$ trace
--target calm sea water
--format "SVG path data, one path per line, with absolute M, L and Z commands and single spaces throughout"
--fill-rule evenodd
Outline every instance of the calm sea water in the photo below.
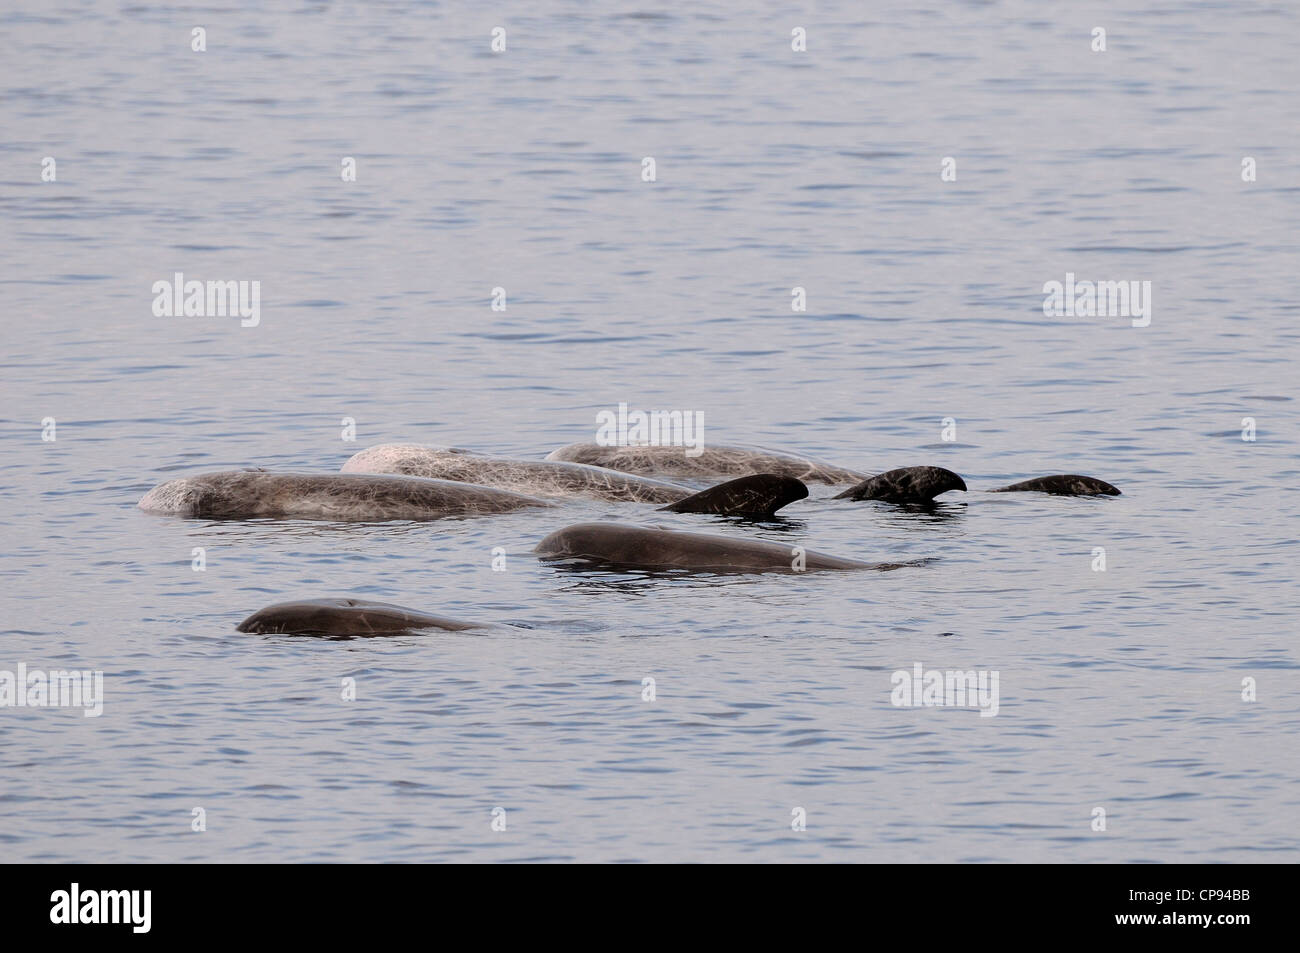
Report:
M 504 12 L 471 4 L 230 4 L 219 10 L 18 0 L 0 13 L 0 363 L 0 667 L 102 669 L 104 712 L 0 707 L 0 856 L 7 860 L 246 861 L 1295 861 L 1300 850 L 1297 655 L 1297 221 L 1300 216 L 1300 11 L 1286 4 L 829 3 L 753 14 L 733 5 L 551 4 Z M 362 446 L 401 439 L 530 457 L 594 435 L 597 412 L 618 405 L 704 412 L 706 440 L 802 450 L 865 471 L 929 462 L 958 470 L 971 486 L 928 515 L 814 497 L 759 527 L 609 503 L 426 524 L 212 523 L 145 516 L 134 504 L 155 483 L 188 472 L 247 466 L 332 471 Z M 674 579 L 555 570 L 528 553 L 548 531 L 592 517 L 654 522 L 788 541 L 851 558 L 936 560 L 894 573 Z M 237 621 L 270 602 L 344 592 L 504 626 L 483 632 L 340 642 L 236 634 Z M 261 281 L 261 325 L 220 317 L 155 318 L 151 285 L 181 270 L 188 278 Z M 891 674 L 916 665 L 1000 673 L 1000 713 L 891 705 Z M 1082 279 L 1151 281 L 1153 319 L 1044 317 L 1041 286 L 1070 273 Z M 985 495 L 978 490 L 1053 472 L 1091 473 L 1124 489 L 1116 500 Z M 791 312 L 792 288 L 806 288 L 807 312 Z M 490 51 L 493 27 L 506 27 L 506 52 Z

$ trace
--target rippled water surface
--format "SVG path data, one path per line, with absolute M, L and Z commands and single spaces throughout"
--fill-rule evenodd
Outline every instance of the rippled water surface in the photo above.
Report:
M 0 12 L 0 427 L 0 667 L 102 669 L 107 701 L 99 719 L 65 709 L 0 708 L 0 857 L 13 860 L 1294 861 L 1300 846 L 1297 741 L 1297 263 L 1300 10 L 1289 4 L 830 3 L 755 13 L 721 4 L 639 5 L 228 4 L 219 8 L 19 1 Z M 362 446 L 402 439 L 529 457 L 594 436 L 596 413 L 618 405 L 703 412 L 706 440 L 796 449 L 865 471 L 927 462 L 956 469 L 970 485 L 928 514 L 829 499 L 828 487 L 760 526 L 611 503 L 426 524 L 213 523 L 148 516 L 134 506 L 148 488 L 178 474 L 244 466 L 332 471 Z M 567 523 L 599 517 L 785 541 L 852 558 L 935 560 L 891 573 L 665 578 L 554 569 L 529 554 L 537 539 Z M 476 632 L 334 642 L 234 632 L 238 620 L 270 602 L 339 592 L 502 625 Z M 155 318 L 151 285 L 181 270 L 188 278 L 261 281 L 261 325 L 221 317 Z M 1000 713 L 890 705 L 891 673 L 923 667 L 999 672 Z M 1153 319 L 1044 317 L 1041 288 L 1066 276 L 1152 282 Z M 981 493 L 1016 479 L 1057 472 L 1095 474 L 1125 491 L 1102 500 Z M 207 29 L 207 52 L 190 50 L 192 27 Z M 791 312 L 792 288 L 806 288 L 807 312 Z M 342 157 L 357 159 L 357 181 L 341 181 Z M 790 50 L 794 27 L 807 28 L 807 52 Z M 507 28 L 507 51 L 490 52 L 496 25 Z

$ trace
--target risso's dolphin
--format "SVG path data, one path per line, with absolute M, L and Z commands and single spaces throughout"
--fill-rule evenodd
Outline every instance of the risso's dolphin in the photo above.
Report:
M 1095 495 L 1121 495 L 1121 490 L 1106 482 L 1092 477 L 1069 474 L 1047 476 L 1024 481 L 987 492 L 1042 492 L 1055 495 L 1084 496 Z
M 282 603 L 263 608 L 241 622 L 237 627 L 239 632 L 345 637 L 391 635 L 429 629 L 457 631 L 481 627 L 478 623 L 465 622 L 431 615 L 415 610 L 380 602 L 351 598 L 323 598 Z
M 794 478 L 806 482 L 833 484 L 855 483 L 863 479 L 864 474 L 797 455 L 772 451 L 731 446 L 707 446 L 696 456 L 687 455 L 688 448 L 680 446 L 608 446 L 592 443 L 575 443 L 560 448 L 547 455 L 547 460 L 586 464 L 641 475 L 660 474 L 680 478 L 701 480 L 766 473 Z
M 504 490 L 456 482 L 395 475 L 275 473 L 258 469 L 211 473 L 169 481 L 154 488 L 139 501 L 139 508 L 147 512 L 205 519 L 236 519 L 269 518 L 350 521 L 425 520 L 502 513 L 530 507 L 551 507 L 551 502 Z
M 610 523 L 585 523 L 570 526 L 548 535 L 533 550 L 542 560 L 560 560 L 653 570 L 684 570 L 714 572 L 798 572 L 816 570 L 889 570 L 921 562 L 873 564 L 806 551 L 800 547 L 755 540 Z
M 530 507 L 552 507 L 556 503 L 502 489 L 455 481 L 403 475 L 352 473 L 322 474 L 276 473 L 258 470 L 216 472 L 170 481 L 152 489 L 137 505 L 147 512 L 203 519 L 239 519 L 270 518 L 351 521 L 426 520 L 502 513 Z M 673 511 L 756 517 L 771 516 L 777 508 L 807 495 L 807 488 L 797 480 L 768 474 L 732 481 L 689 495 L 665 508 Z
M 955 472 L 939 467 L 921 466 L 896 469 L 868 478 L 834 497 L 835 499 L 876 500 L 895 503 L 929 503 L 938 495 L 949 490 L 968 490 L 964 480 Z
M 399 474 L 471 483 L 548 497 L 588 497 L 602 500 L 667 504 L 678 502 L 693 494 L 695 490 L 602 467 L 557 461 L 527 460 L 480 455 L 463 449 L 407 444 L 387 444 L 366 448 L 353 456 L 340 468 L 343 473 Z

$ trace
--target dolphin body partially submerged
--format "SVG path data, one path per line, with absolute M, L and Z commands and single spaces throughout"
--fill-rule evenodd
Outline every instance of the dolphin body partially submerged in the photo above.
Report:
M 994 489 L 987 492 L 1044 492 L 1052 495 L 1081 496 L 1107 495 L 1114 496 L 1121 495 L 1121 491 L 1111 484 L 1095 478 L 1072 474 L 1065 474 L 1037 478 Z
M 345 597 L 295 601 L 277 604 L 262 609 L 242 621 L 237 627 L 238 632 L 266 634 L 285 634 L 336 637 L 355 637 L 405 634 L 424 630 L 459 631 L 483 627 L 479 624 L 430 615 L 416 610 L 380 602 Z
M 789 477 L 803 481 L 830 484 L 856 483 L 865 478 L 864 474 L 794 454 L 745 447 L 712 445 L 703 447 L 697 455 L 688 455 L 688 448 L 680 446 L 624 445 L 609 446 L 593 443 L 576 443 L 559 448 L 548 455 L 546 460 L 585 464 L 641 475 L 658 474 L 680 478 L 702 480 L 766 473 Z
M 456 481 L 404 475 L 356 473 L 312 474 L 244 470 L 210 473 L 168 481 L 148 492 L 137 504 L 145 512 L 201 519 L 248 519 L 261 518 L 354 521 L 428 520 L 496 514 L 532 507 L 551 507 L 557 503 L 507 490 Z M 674 511 L 757 517 L 770 516 L 783 505 L 807 495 L 807 488 L 797 480 L 770 475 L 760 475 L 727 482 L 684 497 L 666 507 Z
M 203 519 L 244 519 L 263 518 L 358 521 L 427 520 L 508 512 L 530 507 L 549 507 L 550 502 L 510 491 L 455 482 L 394 475 L 278 473 L 258 469 L 210 473 L 168 481 L 154 488 L 139 501 L 138 508 L 153 513 Z
M 711 572 L 800 572 L 816 570 L 889 570 L 922 563 L 868 563 L 807 551 L 800 547 L 755 540 L 604 522 L 571 525 L 552 533 L 539 542 L 533 552 L 542 560 L 568 560 L 578 563 L 593 563 L 622 568 Z
M 367 448 L 352 456 L 341 468 L 342 473 L 398 474 L 455 481 L 488 486 L 547 497 L 588 497 L 602 500 L 667 504 L 681 501 L 696 492 L 691 489 L 606 468 L 584 464 L 544 460 L 528 460 L 480 455 L 463 449 L 409 444 L 386 444 Z

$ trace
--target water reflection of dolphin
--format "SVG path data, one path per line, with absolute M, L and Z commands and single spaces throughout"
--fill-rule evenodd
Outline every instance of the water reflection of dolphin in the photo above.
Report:
M 922 563 L 867 563 L 804 550 L 800 547 L 755 540 L 611 523 L 585 523 L 570 526 L 548 535 L 533 550 L 542 560 L 565 560 L 639 569 L 662 570 L 676 569 L 712 572 L 797 572 L 813 570 L 889 570 Z

